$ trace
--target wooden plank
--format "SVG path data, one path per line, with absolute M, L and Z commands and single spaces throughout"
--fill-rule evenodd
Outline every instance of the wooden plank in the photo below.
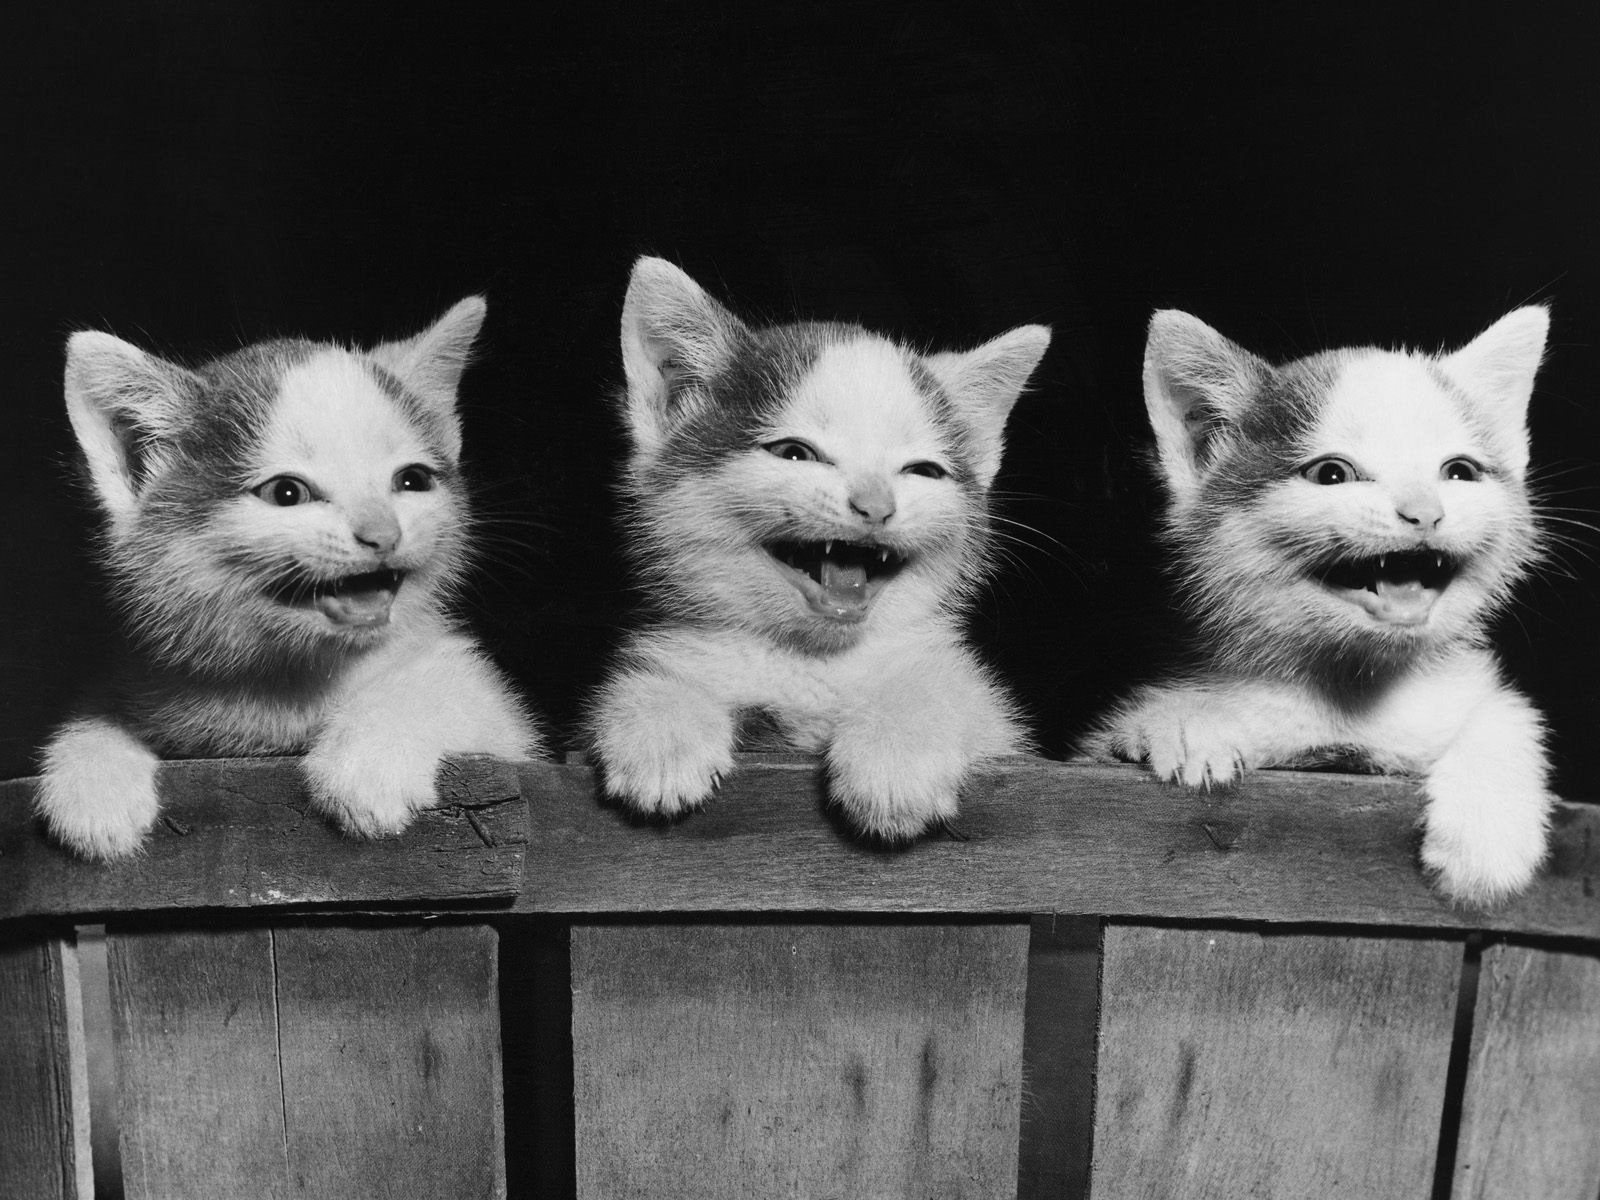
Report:
M 716 1200 L 756 1196 L 997 1198 L 1015 1194 L 1027 929 L 1025 924 L 843 926 L 786 924 L 578 926 L 573 929 L 572 958 L 578 1197 L 588 1200 Z
M 1024 1043 L 1024 1077 L 1018 1193 L 1022 1200 L 1077 1200 L 1087 1194 L 1093 1113 L 1092 1098 L 1097 1046 L 1101 924 L 1098 919 L 1062 917 L 1051 914 L 1034 917 L 1031 924 Z
M 0 941 L 0 1120 L 0 1196 L 91 1200 L 93 1193 L 88 1114 L 88 1092 L 83 1023 L 75 947 L 71 939 L 19 932 Z
M 484 925 L 294 926 L 275 932 L 284 1119 L 291 1195 L 335 1200 L 435 1196 L 466 1200 L 505 1196 L 504 1145 L 495 931 Z
M 128 1200 L 184 1200 L 247 1195 L 269 1200 L 295 1195 L 288 1185 L 279 1061 L 272 931 L 266 928 L 133 931 L 111 926 L 107 929 L 107 951 L 118 1091 L 118 1118 L 124 1190 Z
M 527 821 L 514 765 L 484 756 L 446 760 L 438 779 L 445 806 L 422 813 L 401 837 L 361 842 L 342 836 L 311 810 L 297 759 L 190 760 L 163 764 L 159 779 L 164 811 L 140 856 L 108 865 L 83 862 L 45 840 L 31 814 L 34 779 L 0 784 L 0 919 L 38 914 L 126 913 L 168 908 L 227 908 L 331 903 L 448 902 L 512 897 L 521 887 Z
M 569 912 L 730 911 L 1015 913 L 1048 912 L 1193 919 L 1499 929 L 1600 938 L 1600 806 L 1558 804 L 1551 861 L 1528 894 L 1493 912 L 1456 910 L 1429 890 L 1413 859 L 1421 801 L 1412 783 L 1390 777 L 1258 771 L 1237 786 L 1197 795 L 1158 782 L 1141 768 L 1012 758 L 975 780 L 963 802 L 958 838 L 935 836 L 891 855 L 858 843 L 826 813 L 820 765 L 809 757 L 744 756 L 707 809 L 673 824 L 637 823 L 597 801 L 590 767 L 530 762 L 521 769 L 532 825 L 528 879 L 517 910 Z
M 1600 1192 L 1600 960 L 1593 955 L 1501 944 L 1488 947 L 1482 958 L 1454 1179 L 1456 1200 L 1593 1200 Z
M 502 1197 L 505 1191 L 494 930 L 482 925 L 363 925 L 108 933 L 119 1084 L 124 1185 L 129 1200 L 203 1200 L 236 1195 L 352 1200 L 396 1196 Z
M 1463 948 L 1456 940 L 1369 938 L 1107 924 L 1104 934 L 1100 1048 L 1091 1192 L 1095 1200 L 1134 1198 L 1362 1196 L 1366 1200 L 1428 1196 L 1435 1163 Z

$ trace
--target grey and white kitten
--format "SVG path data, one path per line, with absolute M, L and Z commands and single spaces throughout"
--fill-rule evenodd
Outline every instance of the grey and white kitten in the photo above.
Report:
M 135 852 L 159 812 L 155 773 L 159 758 L 305 753 L 304 769 L 315 804 L 349 833 L 370 837 L 401 830 L 417 809 L 435 802 L 434 773 L 441 757 L 450 753 L 535 754 L 541 738 L 523 704 L 449 613 L 449 599 L 466 566 L 470 517 L 461 478 L 456 389 L 486 310 L 481 297 L 463 300 L 417 337 L 364 351 L 304 340 L 266 341 L 190 369 L 161 359 L 103 332 L 79 332 L 68 340 L 65 401 L 104 520 L 101 555 L 126 631 L 127 657 L 105 690 L 55 733 L 44 749 L 37 809 L 53 836 L 89 859 L 115 859 Z
M 630 543 L 660 617 L 630 638 L 591 707 L 588 728 L 608 792 L 641 813 L 675 814 L 704 804 L 731 763 L 743 715 L 764 712 L 792 746 L 825 754 L 831 795 L 858 829 L 890 841 L 909 839 L 955 814 L 962 785 L 980 760 L 1018 750 L 1025 740 L 1012 701 L 963 640 L 966 603 L 990 570 L 988 490 L 1000 464 L 1005 418 L 1049 343 L 1047 328 L 1022 326 L 966 353 L 922 354 L 854 325 L 806 322 L 766 327 L 748 326 L 665 260 L 644 257 L 633 268 L 621 322 L 626 416 L 633 445 L 625 483 Z
M 1159 311 L 1151 322 L 1144 368 L 1145 395 L 1168 495 L 1166 532 L 1180 579 L 1180 597 L 1199 633 L 1195 668 L 1136 695 L 1109 716 L 1088 748 L 1148 763 L 1157 775 L 1194 787 L 1229 783 L 1244 769 L 1301 763 L 1325 750 L 1353 751 L 1379 769 L 1416 775 L 1424 792 L 1422 862 L 1443 894 L 1456 901 L 1488 905 L 1526 889 L 1545 853 L 1550 805 L 1542 717 L 1504 678 L 1487 643 L 1487 628 L 1539 553 L 1540 538 L 1527 484 L 1529 456 L 1526 411 L 1549 329 L 1546 309 L 1526 306 L 1507 315 L 1462 349 L 1442 355 L 1365 349 L 1335 350 L 1274 367 L 1181 311 Z

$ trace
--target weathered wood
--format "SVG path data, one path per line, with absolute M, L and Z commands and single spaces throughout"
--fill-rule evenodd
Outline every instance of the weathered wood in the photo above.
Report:
M 579 1200 L 714 1200 L 755 1196 L 996 1198 L 1015 1194 L 1027 925 L 1004 925 L 821 926 L 798 924 L 574 927 L 572 955 Z
M 1492 912 L 1455 909 L 1429 890 L 1413 859 L 1420 797 L 1404 779 L 1313 773 L 1257 772 L 1235 787 L 1199 795 L 1158 783 L 1143 769 L 1011 758 L 976 780 L 963 801 L 958 838 L 939 835 L 892 854 L 860 844 L 826 813 L 816 759 L 744 758 L 706 809 L 674 824 L 637 823 L 597 801 L 590 768 L 567 764 L 526 763 L 521 772 L 532 824 L 527 883 L 516 907 L 522 911 L 791 911 L 996 913 L 1039 912 L 1488 929 L 1600 937 L 1600 806 L 1558 805 L 1551 863 L 1526 896 Z
M 401 837 L 367 841 L 345 838 L 311 810 L 297 759 L 186 760 L 162 764 L 159 780 L 163 811 L 140 856 L 108 865 L 83 862 L 47 841 L 31 814 L 34 779 L 0 783 L 0 919 L 38 914 L 74 915 L 171 909 L 354 903 L 481 901 L 514 896 L 521 886 L 527 823 L 514 764 L 476 756 L 447 760 L 437 779 L 445 805 L 422 813 Z
M 1501 944 L 1490 947 L 1483 953 L 1455 1170 L 1454 1200 L 1593 1200 L 1600 1192 L 1600 962 L 1596 956 Z
M 124 1181 L 129 1199 L 199 1200 L 228 1195 L 356 1200 L 395 1196 L 503 1197 L 505 1189 L 494 931 L 484 926 L 367 924 L 358 926 L 307 925 L 243 930 L 108 932 L 118 1057 Z
M 1087 1194 L 1098 1010 L 1100 956 L 1100 922 L 1096 919 L 1046 915 L 1033 918 L 1030 939 L 1024 1046 L 1024 1092 L 1021 1118 L 1018 1193 L 1021 1200 L 1077 1200 Z
M 28 935 L 20 929 L 17 936 L 0 939 L 0 1196 L 71 1200 L 91 1200 L 93 1193 L 88 1114 L 88 1092 L 82 1012 L 75 947 L 69 939 Z
M 1104 931 L 1100 1045 L 1091 1192 L 1095 1200 L 1339 1196 L 1412 1200 L 1428 1193 L 1433 1176 L 1463 949 L 1460 941 L 1388 939 L 1108 925 Z
M 128 1200 L 180 1200 L 239 1195 L 269 1200 L 292 1196 L 287 1169 L 272 932 L 271 928 L 125 931 L 112 924 L 106 935 L 118 1096 L 118 1121 L 124 1189 Z

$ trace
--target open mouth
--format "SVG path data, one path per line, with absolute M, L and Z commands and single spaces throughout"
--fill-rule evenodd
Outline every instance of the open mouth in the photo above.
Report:
M 855 623 L 864 620 L 874 599 L 884 586 L 904 568 L 908 559 L 902 552 L 881 545 L 829 540 L 812 542 L 782 541 L 767 544 L 766 551 L 787 570 L 787 575 L 801 591 L 813 611 L 828 619 L 844 623 Z
M 1447 555 L 1433 550 L 1408 550 L 1365 557 L 1341 560 L 1322 570 L 1319 577 L 1325 586 L 1360 607 L 1379 623 L 1400 626 L 1415 626 L 1425 623 L 1435 602 L 1457 574 L 1458 564 Z
M 290 606 L 315 608 L 334 624 L 351 628 L 377 628 L 387 625 L 392 605 L 404 578 L 401 572 L 389 568 L 322 581 L 299 581 L 279 591 L 276 598 Z

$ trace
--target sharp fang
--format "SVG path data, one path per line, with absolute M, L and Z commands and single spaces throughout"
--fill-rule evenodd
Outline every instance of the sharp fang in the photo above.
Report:
M 833 542 L 831 539 L 824 542 L 824 552 L 825 556 L 832 554 Z
M 1384 570 L 1386 566 L 1386 554 L 1380 554 L 1379 559 L 1379 565 L 1380 571 Z
M 1443 558 L 1442 554 L 1438 554 L 1436 553 L 1434 557 L 1435 561 L 1435 565 L 1437 569 L 1442 569 L 1443 563 Z
M 880 548 L 879 557 L 881 562 L 887 562 L 889 554 L 887 548 Z

